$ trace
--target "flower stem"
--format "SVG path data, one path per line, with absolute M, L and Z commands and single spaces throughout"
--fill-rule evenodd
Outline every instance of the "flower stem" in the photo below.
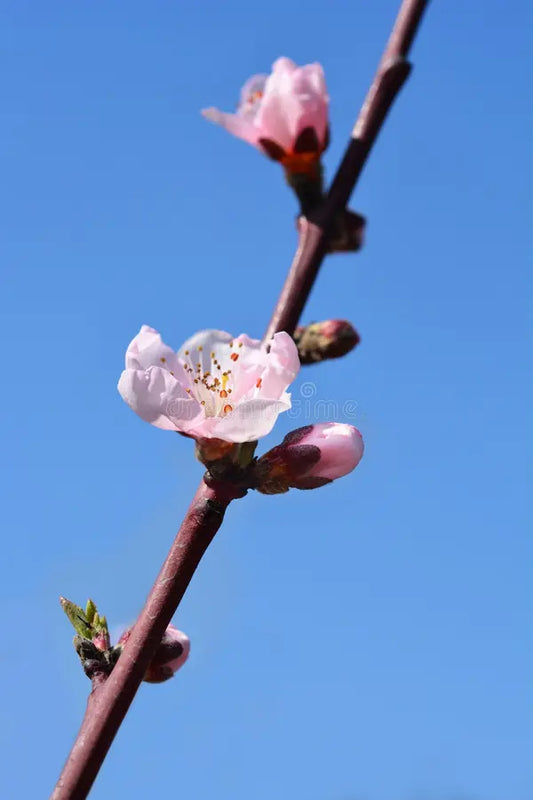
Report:
M 216 482 L 210 488 L 202 481 L 121 656 L 108 678 L 101 675 L 94 679 L 84 719 L 51 800 L 85 800 L 116 734 L 128 710 L 166 628 L 177 608 L 202 556 L 222 523 L 225 510 L 232 499 L 242 496 L 242 492 L 228 484 Z M 277 331 L 294 331 L 319 271 L 337 215 L 346 205 L 388 111 L 409 72 L 410 64 L 405 60 L 428 0 L 403 0 L 393 31 L 353 131 L 352 137 L 323 204 L 301 222 L 299 246 L 271 320 L 265 338 L 269 338 Z
M 321 163 L 317 162 L 315 173 L 311 175 L 304 173 L 293 173 L 286 170 L 286 180 L 288 184 L 293 190 L 300 204 L 300 211 L 302 215 L 309 215 L 314 209 L 322 204 L 324 198 L 323 181 L 323 168 Z

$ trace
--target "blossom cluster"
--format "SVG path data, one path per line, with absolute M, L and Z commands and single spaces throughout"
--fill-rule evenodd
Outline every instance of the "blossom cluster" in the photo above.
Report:
M 267 344 L 242 334 L 236 338 L 223 331 L 213 330 L 201 331 L 186 341 L 177 352 L 164 343 L 159 333 L 151 327 L 143 326 L 126 351 L 125 368 L 117 385 L 122 397 L 142 419 L 161 429 L 175 431 L 203 442 L 211 440 L 239 445 L 257 441 L 271 431 L 280 413 L 291 408 L 290 394 L 286 391 L 299 372 L 300 364 L 297 345 L 287 333 L 276 333 Z M 269 459 L 268 454 L 260 460 L 256 475 L 263 475 L 262 484 L 253 479 L 250 485 L 263 491 L 272 491 L 273 484 L 300 488 L 311 488 L 310 478 L 329 482 L 348 473 L 358 464 L 362 454 L 362 439 L 358 430 L 341 422 L 308 426 L 299 441 L 299 447 L 313 448 L 313 463 L 301 462 L 300 475 L 296 474 L 294 439 L 286 438 Z M 290 473 L 290 479 L 280 484 L 280 475 Z M 269 478 L 264 471 L 268 464 L 273 474 Z M 221 455 L 226 455 L 228 448 L 221 448 Z
M 165 344 L 156 330 L 144 324 L 127 349 L 125 368 L 117 385 L 122 397 L 139 416 L 156 427 L 181 433 L 198 441 L 197 453 L 206 464 L 227 458 L 230 448 L 223 443 L 239 446 L 254 442 L 270 433 L 280 413 L 290 408 L 290 394 L 286 391 L 300 370 L 300 358 L 306 363 L 343 355 L 355 346 L 359 335 L 347 321 L 335 320 L 296 331 L 294 340 L 287 332 L 278 332 L 266 344 L 242 334 L 238 338 L 219 330 L 204 330 L 190 337 L 177 352 Z M 203 111 L 204 115 L 282 164 L 305 205 L 311 197 L 314 201 L 322 196 L 321 173 L 317 166 L 329 140 L 329 99 L 322 65 L 315 63 L 299 67 L 288 58 L 279 58 L 273 65 L 271 75 L 254 75 L 243 86 L 237 112 L 228 113 L 212 107 Z M 356 466 L 362 456 L 362 442 L 359 432 L 349 426 L 331 424 L 306 431 L 306 447 L 315 447 L 315 466 L 323 461 L 316 453 L 327 452 L 328 474 L 313 476 L 328 481 L 345 474 Z M 346 210 L 337 225 L 337 250 L 356 249 L 360 246 L 363 219 Z M 288 462 L 282 470 L 281 444 L 274 458 L 260 461 L 263 472 L 269 463 L 276 474 L 285 471 L 288 482 L 278 481 L 278 485 L 299 486 L 295 473 L 294 447 L 284 446 Z M 258 489 L 257 471 L 249 486 Z M 264 488 L 269 482 L 264 475 Z

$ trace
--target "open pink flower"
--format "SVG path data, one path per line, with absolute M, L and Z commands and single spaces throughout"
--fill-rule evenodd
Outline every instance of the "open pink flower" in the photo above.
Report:
M 322 65 L 316 63 L 298 67 L 289 58 L 279 58 L 273 65 L 271 75 L 255 75 L 246 82 L 241 92 L 240 102 L 236 114 L 226 113 L 214 108 L 208 108 L 202 112 L 206 118 L 224 127 L 231 133 L 250 143 L 275 160 L 281 162 L 290 172 L 306 172 L 312 169 L 328 143 L 328 108 L 329 102 Z
M 141 418 L 162 429 L 176 431 L 198 438 L 216 438 L 224 441 L 241 443 L 255 440 L 270 433 L 280 412 L 290 409 L 290 395 L 285 391 L 297 374 L 300 367 L 296 345 L 287 333 L 276 333 L 268 346 L 245 335 L 234 338 L 228 333 L 216 330 L 201 331 L 186 341 L 177 353 L 163 343 L 159 332 L 147 326 L 143 326 L 126 351 L 126 367 L 119 380 L 118 389 L 122 397 Z

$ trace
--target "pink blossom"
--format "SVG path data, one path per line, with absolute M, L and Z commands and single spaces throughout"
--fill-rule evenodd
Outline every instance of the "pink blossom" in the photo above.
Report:
M 226 113 L 214 108 L 208 108 L 202 112 L 206 118 L 222 126 L 231 133 L 250 143 L 275 160 L 280 161 L 289 171 L 304 172 L 315 162 L 328 143 L 328 108 L 329 102 L 322 65 L 315 63 L 299 67 L 288 58 L 279 58 L 273 65 L 271 75 L 255 75 L 244 84 L 236 113 Z
M 259 459 L 256 469 L 258 490 L 264 493 L 271 494 L 285 492 L 290 488 L 308 489 L 317 488 L 349 473 L 357 466 L 363 456 L 364 446 L 361 434 L 355 427 L 342 423 L 323 423 L 303 427 L 288 434 L 281 443 Z
M 280 413 L 290 408 L 290 395 L 285 391 L 297 374 L 300 367 L 296 345 L 287 333 L 276 333 L 268 346 L 245 335 L 234 338 L 228 333 L 216 330 L 201 331 L 186 341 L 177 353 L 164 343 L 158 331 L 143 325 L 140 331 L 130 344 L 126 353 L 126 368 L 119 379 L 118 390 L 125 401 L 141 418 L 159 428 L 183 433 L 196 438 L 213 438 L 238 443 L 253 441 L 269 433 Z

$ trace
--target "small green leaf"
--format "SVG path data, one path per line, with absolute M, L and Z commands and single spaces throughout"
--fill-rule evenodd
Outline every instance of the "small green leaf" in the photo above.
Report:
M 247 468 L 252 461 L 258 442 L 256 441 L 240 443 L 233 456 L 233 460 L 243 468 Z
M 95 603 L 90 599 L 88 599 L 86 607 L 85 614 L 87 620 L 89 624 L 92 624 L 94 619 L 97 615 L 97 611 Z
M 77 633 L 84 638 L 91 640 L 92 638 L 92 632 L 90 624 L 83 609 L 72 602 L 63 597 L 60 597 L 60 602 L 63 609 Z

